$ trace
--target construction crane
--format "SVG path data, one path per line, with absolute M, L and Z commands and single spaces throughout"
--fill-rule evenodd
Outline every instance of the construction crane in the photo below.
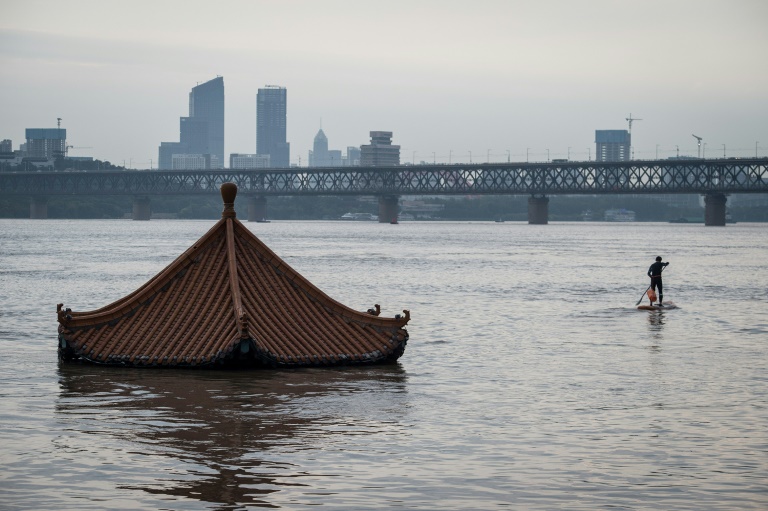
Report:
M 631 137 L 631 135 L 632 125 L 633 121 L 638 121 L 643 120 L 638 118 L 633 118 L 631 112 L 629 116 L 629 117 L 624 120 L 628 121 L 628 130 Z
M 629 116 L 629 117 L 624 120 L 628 121 L 628 125 L 629 129 L 628 130 L 630 146 L 630 152 L 632 160 L 634 158 L 634 154 L 633 149 L 631 143 L 631 138 L 632 122 L 642 120 L 642 119 L 637 118 L 633 118 L 631 112 Z
M 701 141 L 704 139 L 694 134 L 691 135 L 696 139 L 697 139 L 698 149 L 698 156 L 700 159 L 701 155 Z

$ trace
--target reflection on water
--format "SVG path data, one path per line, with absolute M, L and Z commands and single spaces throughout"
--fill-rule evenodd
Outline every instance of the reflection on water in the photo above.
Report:
M 412 309 L 409 349 L 397 366 L 327 370 L 236 372 L 146 371 L 57 364 L 55 305 L 59 300 L 89 311 L 131 292 L 175 258 L 211 226 L 209 221 L 0 221 L 0 448 L 0 508 L 45 510 L 161 509 L 186 510 L 278 508 L 467 510 L 471 509 L 689 511 L 768 510 L 768 389 L 765 376 L 768 288 L 768 224 L 729 226 L 726 230 L 670 224 L 602 225 L 596 224 L 450 223 L 354 224 L 335 222 L 283 222 L 250 225 L 265 242 L 332 297 L 364 311 L 375 299 L 386 311 Z M 634 304 L 647 283 L 648 256 L 660 246 L 675 259 L 665 274 L 666 295 L 682 308 L 655 312 L 637 311 Z
M 179 497 L 230 506 L 243 505 L 273 507 L 264 497 L 287 486 L 301 486 L 290 462 L 281 461 L 274 448 L 302 450 L 309 458 L 318 449 L 353 435 L 366 435 L 368 443 L 378 436 L 407 435 L 403 414 L 407 411 L 406 373 L 399 365 L 389 366 L 323 370 L 232 372 L 162 370 L 158 371 L 116 370 L 66 364 L 59 366 L 60 392 L 55 411 L 61 422 L 75 428 L 100 450 L 113 447 L 120 462 L 127 463 L 129 456 L 170 458 L 173 469 L 162 479 L 122 485 L 121 489 L 136 490 L 167 497 Z M 67 443 L 76 438 L 70 432 L 56 440 L 56 448 L 64 450 L 97 448 Z
M 648 315 L 648 319 L 650 326 L 650 331 L 657 334 L 661 332 L 662 328 L 665 323 L 664 318 L 665 311 L 649 311 Z

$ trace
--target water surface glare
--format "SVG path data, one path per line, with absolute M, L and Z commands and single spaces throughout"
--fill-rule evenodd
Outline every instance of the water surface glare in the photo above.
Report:
M 279 222 L 246 225 L 274 251 L 333 298 L 362 311 L 379 302 L 387 317 L 411 309 L 410 341 L 398 365 L 380 367 L 242 372 L 119 369 L 59 364 L 56 358 L 56 302 L 80 311 L 99 308 L 131 292 L 171 262 L 211 227 L 213 221 L 0 220 L 0 508 L 49 510 L 126 509 L 208 510 L 274 508 L 480 510 L 736 510 L 768 510 L 768 224 L 738 224 L 720 228 L 667 224 L 555 223 L 541 227 L 519 223 L 457 223 Z M 681 308 L 649 314 L 634 307 L 648 283 L 644 273 L 657 254 L 672 262 L 664 274 L 666 297 Z

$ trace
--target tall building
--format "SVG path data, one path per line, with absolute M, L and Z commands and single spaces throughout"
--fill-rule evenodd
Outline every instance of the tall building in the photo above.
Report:
M 218 77 L 194 87 L 189 94 L 189 116 L 180 118 L 179 142 L 162 142 L 159 148 L 158 169 L 172 169 L 174 155 L 211 155 L 208 159 L 215 168 L 221 168 L 224 161 L 224 83 L 222 77 Z M 178 162 L 186 161 L 182 157 Z
M 320 129 L 314 138 L 313 147 L 309 154 L 309 159 L 308 163 L 310 167 L 325 167 L 330 166 L 330 162 L 328 146 L 328 140 L 322 129 Z
M 26 148 L 27 156 L 37 158 L 46 158 L 63 157 L 66 153 L 66 129 L 56 128 L 28 128 L 26 131 Z
M 342 150 L 328 150 L 328 166 L 333 167 L 337 167 L 343 165 L 342 156 Z
M 245 169 L 268 168 L 270 161 L 268 155 L 232 153 L 230 154 L 229 169 Z
M 596 154 L 596 161 L 626 161 L 630 159 L 630 154 L 631 136 L 627 130 L 595 130 Z
M 223 77 L 217 77 L 209 81 L 194 87 L 189 94 L 189 117 L 192 121 L 192 126 L 188 126 L 187 140 L 184 139 L 184 129 L 180 130 L 182 135 L 181 142 L 188 144 L 190 153 L 197 154 L 212 154 L 222 165 L 224 161 L 224 87 Z
M 256 152 L 260 155 L 270 155 L 270 166 L 274 168 L 286 168 L 290 166 L 290 145 L 287 141 L 287 90 L 283 87 L 267 85 L 263 88 L 258 89 L 257 98 L 257 129 Z
M 395 166 L 400 164 L 400 145 L 392 145 L 391 141 L 392 137 L 392 132 L 380 131 L 370 131 L 371 144 L 361 146 L 360 166 Z
M 344 166 L 356 166 L 360 165 L 361 151 L 359 147 L 349 146 L 347 148 L 346 158 L 341 161 Z
M 187 146 L 178 142 L 162 142 L 159 148 L 158 169 L 163 170 L 169 170 L 173 168 L 172 162 L 174 155 L 187 154 L 189 153 Z
M 12 153 L 13 151 L 12 145 L 12 141 L 9 139 L 5 139 L 1 141 L 0 142 L 0 153 Z

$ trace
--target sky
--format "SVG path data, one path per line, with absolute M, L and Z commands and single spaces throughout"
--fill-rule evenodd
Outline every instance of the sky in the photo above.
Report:
M 549 158 L 594 159 L 596 129 L 627 129 L 631 117 L 634 159 L 679 156 L 768 156 L 768 3 L 764 0 L 535 0 L 407 0 L 369 1 L 163 0 L 122 2 L 99 0 L 0 0 L 0 139 L 11 139 L 15 150 L 24 140 L 26 128 L 52 128 L 61 117 L 72 156 L 89 156 L 134 168 L 156 167 L 160 141 L 179 141 L 179 117 L 188 116 L 188 94 L 193 86 L 222 75 L 225 85 L 225 153 L 256 153 L 256 90 L 270 84 L 288 88 L 288 132 L 292 164 L 306 165 L 314 137 L 322 126 L 332 150 L 369 143 L 369 131 L 393 131 L 393 143 L 401 146 L 401 163 L 543 161 Z M 699 148 L 693 134 L 703 138 Z

